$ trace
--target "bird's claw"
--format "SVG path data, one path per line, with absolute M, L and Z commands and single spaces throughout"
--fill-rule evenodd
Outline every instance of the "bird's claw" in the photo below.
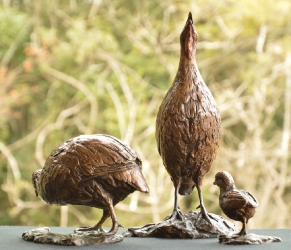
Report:
M 166 220 L 171 220 L 169 221 L 174 222 L 176 220 L 184 221 L 185 219 L 185 217 L 184 214 L 180 211 L 179 207 L 178 209 L 174 209 L 172 214 L 167 216 L 165 219 Z
M 94 227 L 90 226 L 82 226 L 80 227 L 76 229 L 75 228 L 75 232 L 81 232 L 96 231 L 102 233 L 106 233 L 105 229 L 104 231 L 102 227 L 100 227 L 92 226 Z
M 114 223 L 110 231 L 105 233 L 106 236 L 111 235 L 112 235 L 116 234 L 119 227 L 124 228 L 122 225 L 123 224 L 121 224 L 117 221 L 115 222 Z
M 212 216 L 207 213 L 200 212 L 198 215 L 198 217 L 196 221 L 195 226 L 199 227 L 200 224 L 205 224 L 205 223 L 209 226 L 210 230 L 210 231 L 214 231 L 216 230 L 214 225 L 211 220 L 210 217 L 216 221 L 218 221 L 212 217 Z M 202 222 L 203 220 L 204 222 L 204 223 Z

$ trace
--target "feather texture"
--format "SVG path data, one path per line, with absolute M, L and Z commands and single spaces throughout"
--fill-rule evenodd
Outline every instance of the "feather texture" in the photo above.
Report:
M 215 181 L 214 184 L 218 186 L 220 189 L 219 204 L 223 212 L 230 218 L 237 221 L 241 221 L 243 224 L 242 230 L 239 234 L 243 235 L 246 234 L 245 225 L 249 219 L 253 217 L 255 213 L 255 209 L 257 208 L 259 204 L 256 198 L 250 193 L 243 190 L 238 190 L 235 186 L 234 181 L 231 175 L 228 172 L 224 171 L 222 172 L 218 172 L 215 177 Z
M 65 142 L 52 151 L 46 161 L 44 168 L 36 171 L 32 176 L 32 180 L 35 188 L 36 195 L 41 196 L 43 200 L 50 204 L 63 205 L 69 204 L 76 205 L 83 205 L 100 208 L 104 210 L 104 215 L 98 224 L 91 229 L 99 229 L 110 213 L 113 221 L 112 232 L 116 232 L 118 225 L 113 207 L 119 202 L 126 198 L 128 195 L 136 190 L 143 192 L 149 192 L 149 189 L 141 171 L 142 162 L 136 153 L 117 138 L 107 135 L 95 134 L 97 135 L 82 135 L 71 139 Z

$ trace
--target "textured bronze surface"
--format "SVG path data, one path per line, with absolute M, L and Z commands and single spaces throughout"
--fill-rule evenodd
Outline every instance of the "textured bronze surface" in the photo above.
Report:
M 213 225 L 210 229 L 208 221 L 202 220 L 197 226 L 197 222 L 199 219 L 200 212 L 196 211 L 191 211 L 183 215 L 183 219 L 177 219 L 173 221 L 172 219 L 166 219 L 156 224 L 152 223 L 141 227 L 137 227 L 129 228 L 127 232 L 126 231 L 124 235 L 127 237 L 148 237 L 167 238 L 190 239 L 217 238 L 218 235 L 223 234 L 233 234 L 239 231 L 234 224 L 226 220 L 220 216 L 210 213 L 208 215 Z
M 243 190 L 238 190 L 235 185 L 232 176 L 228 172 L 225 171 L 216 173 L 214 185 L 217 185 L 220 189 L 219 204 L 223 212 L 230 218 L 234 220 L 242 222 L 243 225 L 241 230 L 238 234 L 239 236 L 246 235 L 246 225 L 249 219 L 253 217 L 255 213 L 255 209 L 257 208 L 259 204 L 255 197 L 251 194 Z
M 264 244 L 269 243 L 282 242 L 281 238 L 273 236 L 267 236 L 252 234 L 247 234 L 245 235 L 220 235 L 219 238 L 219 243 L 227 245 L 253 245 Z
M 225 244 L 240 245 L 244 244 L 246 245 L 263 244 L 273 242 L 279 242 L 283 241 L 279 238 L 274 236 L 266 236 L 251 234 L 246 234 L 246 225 L 249 219 L 253 217 L 255 213 L 255 209 L 257 208 L 259 204 L 255 197 L 251 194 L 243 190 L 238 190 L 235 185 L 232 176 L 228 172 L 225 171 L 216 173 L 214 184 L 220 188 L 219 203 L 222 210 L 228 217 L 234 220 L 242 222 L 243 226 L 239 233 L 223 234 L 219 235 L 219 243 Z
M 88 245 L 103 244 L 110 243 L 110 244 L 119 242 L 123 240 L 123 236 L 114 234 L 112 235 L 105 235 L 96 231 L 89 231 L 77 232 L 70 234 L 64 234 L 54 233 L 50 232 L 50 228 L 46 227 L 34 229 L 27 231 L 22 234 L 22 238 L 27 241 L 36 242 L 34 243 L 50 244 L 68 246 L 79 246 Z
M 216 155 L 219 144 L 221 129 L 221 123 L 219 111 L 214 99 L 210 91 L 204 82 L 199 72 L 196 62 L 195 56 L 198 36 L 194 27 L 191 13 L 189 13 L 188 19 L 180 37 L 180 41 L 181 47 L 179 68 L 173 83 L 162 102 L 156 120 L 156 139 L 159 152 L 163 160 L 164 165 L 170 176 L 175 188 L 175 200 L 174 209 L 171 218 L 182 217 L 178 210 L 177 195 L 190 195 L 194 188 L 197 187 L 202 217 L 211 224 L 211 221 L 207 213 L 203 203 L 202 192 L 202 182 L 203 178 L 210 170 Z
M 236 228 L 233 224 L 219 218 L 212 214 L 208 214 L 203 204 L 202 189 L 202 181 L 204 177 L 210 170 L 216 155 L 219 144 L 221 129 L 221 123 L 219 111 L 214 99 L 210 91 L 204 82 L 199 72 L 196 62 L 195 56 L 198 37 L 197 33 L 194 27 L 191 12 L 189 15 L 180 37 L 180 44 L 181 46 L 179 67 L 173 83 L 162 102 L 156 120 L 156 139 L 159 153 L 163 160 L 164 165 L 170 176 L 175 188 L 174 207 L 172 214 L 159 223 L 155 224 L 149 224 L 142 227 L 129 228 L 127 236 L 146 237 L 181 238 L 201 238 L 216 237 L 220 234 L 227 234 L 237 232 Z M 190 195 L 195 187 L 197 188 L 200 204 L 200 213 L 191 211 L 185 214 L 181 212 L 178 206 L 178 194 L 183 195 Z
M 84 205 L 103 209 L 103 215 L 100 221 L 94 227 L 81 227 L 79 231 L 98 230 L 102 230 L 102 225 L 107 218 L 111 215 L 112 223 L 112 228 L 107 234 L 115 234 L 120 225 L 117 220 L 114 210 L 114 206 L 136 190 L 148 193 L 149 189 L 141 171 L 141 167 L 142 163 L 138 155 L 131 149 L 118 139 L 108 135 L 95 134 L 97 135 L 82 135 L 69 140 L 65 142 L 52 151 L 46 161 L 44 168 L 38 170 L 32 175 L 32 179 L 35 190 L 37 196 L 41 196 L 44 201 L 50 204 L 61 205 L 65 205 L 69 204 L 76 205 Z

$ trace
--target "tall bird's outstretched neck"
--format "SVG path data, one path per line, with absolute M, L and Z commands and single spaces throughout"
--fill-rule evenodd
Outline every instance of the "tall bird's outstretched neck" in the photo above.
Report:
M 174 219 L 182 216 L 178 209 L 178 204 L 177 199 L 178 193 L 182 195 L 187 195 L 191 194 L 194 188 L 197 187 L 200 203 L 202 217 L 211 224 L 210 219 L 203 204 L 202 191 L 202 179 L 210 170 L 218 149 L 220 137 L 220 123 L 221 125 L 219 110 L 211 93 L 200 75 L 195 58 L 198 36 L 193 24 L 192 14 L 189 13 L 186 23 L 180 36 L 180 64 L 174 81 L 163 100 L 158 113 L 156 123 L 156 138 L 158 149 L 163 161 L 165 167 L 172 179 L 175 189 L 175 201 L 173 213 L 169 218 Z
M 184 28 L 180 36 L 181 52 L 181 58 L 184 57 L 185 57 L 189 60 L 190 60 L 194 59 L 196 51 L 196 47 L 198 39 L 198 35 L 194 27 L 193 23 L 192 16 L 191 12 L 190 12 Z

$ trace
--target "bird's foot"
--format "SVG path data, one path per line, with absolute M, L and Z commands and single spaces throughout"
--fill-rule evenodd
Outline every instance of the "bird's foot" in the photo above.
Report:
M 180 210 L 179 207 L 178 209 L 174 209 L 171 215 L 167 216 L 165 219 L 165 221 L 170 220 L 172 222 L 177 221 L 175 220 L 184 221 L 186 217 L 185 216 Z
M 202 212 L 202 210 L 198 215 L 198 217 L 195 224 L 196 227 L 201 227 L 201 226 L 205 227 L 205 226 L 207 227 L 209 231 L 214 231 L 212 232 L 216 231 L 216 228 L 211 220 L 212 219 L 216 221 L 218 220 L 216 219 L 212 216 L 206 212 Z
M 118 227 L 125 228 L 117 221 L 115 222 L 114 222 L 112 227 L 110 231 L 103 234 L 107 236 L 111 235 L 115 235 L 117 233 L 118 229 Z
M 78 228 L 74 231 L 79 232 L 85 232 L 92 231 L 96 231 L 103 234 L 104 233 L 108 233 L 100 226 L 82 226 Z
M 241 231 L 238 233 L 230 235 L 235 238 L 243 237 L 243 236 L 247 235 L 246 231 Z

